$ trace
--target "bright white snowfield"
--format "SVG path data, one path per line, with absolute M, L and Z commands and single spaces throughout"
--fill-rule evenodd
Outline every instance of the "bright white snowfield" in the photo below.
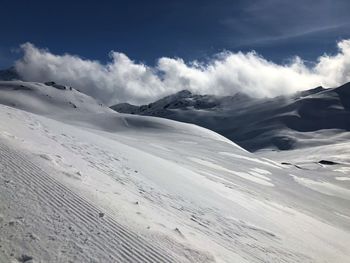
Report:
M 344 155 L 349 154 L 349 144 L 336 145 L 336 152 L 304 150 L 287 151 L 282 154 L 262 152 L 257 155 L 251 154 L 218 134 L 197 126 L 163 119 L 119 114 L 98 103 L 93 99 L 73 89 L 62 90 L 42 84 L 23 82 L 0 82 L 0 262 L 350 262 L 350 164 Z M 322 159 L 335 161 L 339 157 L 340 164 L 328 165 L 316 163 Z M 289 162 L 289 166 L 280 163 Z

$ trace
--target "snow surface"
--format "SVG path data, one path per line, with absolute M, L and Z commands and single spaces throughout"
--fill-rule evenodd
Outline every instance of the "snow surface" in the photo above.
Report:
M 222 136 L 198 126 L 157 118 L 119 114 L 100 104 L 93 99 L 73 89 L 62 90 L 39 83 L 14 81 L 0 83 L 0 262 L 71 262 L 334 262 L 350 262 L 350 207 L 349 203 L 350 181 L 350 163 L 342 151 L 348 151 L 349 145 L 343 142 L 335 144 L 331 151 L 321 145 L 319 149 L 305 148 L 287 152 L 269 152 L 249 153 Z M 320 165 L 319 160 L 333 160 L 335 165 Z

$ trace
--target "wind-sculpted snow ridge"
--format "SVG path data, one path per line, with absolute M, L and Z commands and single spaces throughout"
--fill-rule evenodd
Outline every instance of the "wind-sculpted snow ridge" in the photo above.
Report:
M 138 107 L 127 104 L 120 104 L 110 107 L 119 112 L 150 116 L 154 116 L 192 123 L 208 128 L 219 133 L 251 151 L 267 148 L 272 148 L 282 150 L 288 150 L 308 146 L 327 144 L 330 135 L 328 131 L 332 130 L 339 134 L 345 131 L 350 131 L 350 82 L 340 87 L 332 89 L 325 89 L 321 87 L 301 92 L 291 96 L 282 96 L 271 99 L 254 99 L 239 93 L 233 96 L 219 97 L 204 95 L 196 95 L 185 91 L 169 96 L 150 104 Z M 319 140 L 304 140 L 305 137 L 314 137 Z M 312 136 L 307 136 L 312 132 Z
M 198 126 L 157 118 L 119 114 L 73 89 L 60 89 L 40 83 L 14 82 L 1 82 L 0 90 L 0 261 L 69 262 L 275 262 L 347 262 L 350 258 L 348 247 L 350 240 L 349 174 L 350 164 L 340 153 L 349 146 L 338 144 L 331 153 L 304 152 L 267 157 L 271 152 L 261 152 L 257 155 L 248 152 L 222 136 Z M 308 154 L 302 161 L 302 154 Z

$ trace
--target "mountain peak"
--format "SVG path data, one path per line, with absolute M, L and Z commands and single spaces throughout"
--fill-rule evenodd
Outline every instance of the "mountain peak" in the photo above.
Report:
M 193 95 L 193 93 L 188 90 L 182 90 L 178 92 L 174 95 L 176 95 L 186 97 Z
M 6 81 L 17 80 L 21 80 L 21 78 L 15 68 L 16 67 L 10 67 L 10 68 L 2 70 L 0 70 L 0 80 Z

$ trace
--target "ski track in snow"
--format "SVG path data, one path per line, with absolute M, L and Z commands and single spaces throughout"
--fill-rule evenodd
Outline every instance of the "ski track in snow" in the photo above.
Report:
M 104 262 L 173 262 L 177 260 L 168 254 L 149 244 L 146 241 L 114 221 L 111 217 L 106 214 L 101 219 L 99 216 L 100 210 L 96 207 L 64 186 L 27 159 L 26 157 L 0 142 L 1 171 L 0 176 L 3 177 L 9 173 L 16 174 L 15 179 L 16 188 L 26 188 L 37 196 L 41 203 L 45 204 L 52 208 L 63 217 L 66 224 L 83 233 L 82 237 L 89 236 L 89 243 L 93 245 L 96 254 L 100 254 L 99 260 L 105 257 Z M 3 262 L 10 262 L 11 255 L 5 254 L 0 258 L 7 259 Z M 1 239 L 6 238 L 10 238 L 1 234 Z M 96 234 L 91 236 L 91 228 Z M 82 239 L 77 241 L 82 243 Z

